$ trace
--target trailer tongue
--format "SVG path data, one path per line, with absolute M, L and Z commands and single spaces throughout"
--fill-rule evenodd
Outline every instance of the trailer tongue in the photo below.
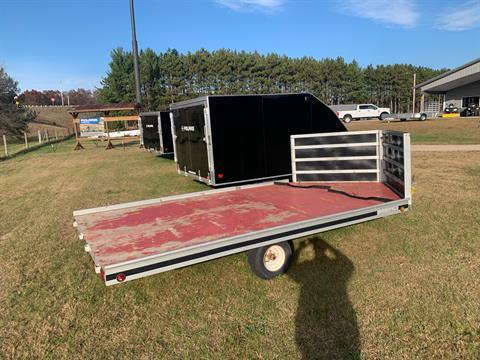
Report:
M 291 260 L 292 248 L 289 241 L 297 238 L 402 212 L 410 205 L 409 134 L 372 131 L 329 134 L 292 136 L 292 162 L 294 183 L 268 183 L 228 188 L 110 206 L 74 212 L 74 220 L 81 237 L 85 242 L 85 249 L 91 254 L 97 271 L 107 286 L 248 250 L 251 268 L 260 277 L 269 278 L 286 271 Z M 313 177 L 324 179 L 306 182 L 301 177 Z M 338 156 L 339 151 L 346 155 Z

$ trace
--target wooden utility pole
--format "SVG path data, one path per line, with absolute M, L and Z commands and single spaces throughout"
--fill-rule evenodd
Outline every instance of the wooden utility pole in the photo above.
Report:
M 413 96 L 412 109 L 412 113 L 415 113 L 415 107 L 416 91 L 416 73 L 414 73 L 413 78 Z
M 136 96 L 136 100 L 137 104 L 141 104 L 141 96 L 140 73 L 140 69 L 138 57 L 137 43 L 136 34 L 135 21 L 134 8 L 134 4 L 133 0 L 130 0 L 130 17 L 131 21 L 132 43 L 132 50 L 134 70 L 135 82 Z
M 7 144 L 6 135 L 3 135 L 3 139 L 4 147 L 5 156 L 8 157 L 8 151 Z

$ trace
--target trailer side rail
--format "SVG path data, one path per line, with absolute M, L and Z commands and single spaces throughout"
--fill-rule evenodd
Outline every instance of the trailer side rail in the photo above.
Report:
M 410 134 L 401 132 L 386 130 L 374 130 L 342 133 L 292 135 L 291 139 L 292 176 L 294 182 L 300 182 L 319 181 L 323 182 L 340 181 L 382 181 L 401 196 L 408 199 L 411 205 L 411 175 L 410 152 Z
M 315 181 L 329 182 L 342 181 L 379 181 L 381 177 L 380 172 L 380 141 L 381 131 L 375 130 L 367 131 L 321 134 L 291 135 L 292 176 L 294 182 Z

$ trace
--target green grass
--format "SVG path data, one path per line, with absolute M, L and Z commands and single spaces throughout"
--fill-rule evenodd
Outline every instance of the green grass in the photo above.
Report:
M 63 107 L 46 107 L 36 106 L 31 108 L 33 110 L 38 114 L 38 120 L 42 121 L 46 121 L 50 123 L 55 124 L 69 128 L 72 128 L 72 116 L 66 112 L 72 108 L 67 107 L 61 108 Z
M 411 133 L 411 139 L 413 144 L 480 144 L 480 120 L 477 118 L 455 118 L 453 119 L 438 119 L 423 121 L 407 121 L 403 122 L 397 121 L 393 121 L 389 123 L 377 121 L 356 121 L 347 125 L 348 129 L 353 131 L 358 130 L 373 130 L 378 129 L 403 131 Z
M 272 281 L 262 281 L 250 273 L 244 253 L 106 288 L 94 273 L 93 264 L 72 226 L 72 210 L 206 189 L 203 185 L 176 174 L 173 162 L 139 150 L 134 146 L 106 151 L 89 143 L 85 151 L 72 151 L 73 141 L 66 141 L 55 150 L 47 147 L 0 163 L 0 309 L 0 352 L 2 358 L 222 358 L 234 359 L 315 358 L 429 358 L 480 358 L 480 228 L 479 153 L 414 154 L 413 164 L 416 192 L 412 212 L 326 233 L 316 237 L 296 241 L 297 257 L 288 274 Z
M 411 139 L 413 144 L 480 144 L 480 135 L 473 133 L 467 134 L 463 132 L 458 132 L 450 131 L 452 132 L 431 133 L 433 134 L 423 133 L 413 133 Z
M 0 160 L 6 160 L 13 157 L 27 153 L 33 152 L 37 153 L 54 152 L 58 149 L 60 143 L 67 140 L 63 140 L 60 136 L 56 141 L 54 137 L 47 143 L 42 140 L 42 143 L 38 143 L 38 137 L 33 137 L 28 139 L 29 144 L 28 148 L 25 147 L 25 143 L 21 142 L 17 139 L 13 140 L 7 140 L 7 144 L 8 156 L 5 156 L 4 147 L 1 149 L 3 150 L 0 154 Z

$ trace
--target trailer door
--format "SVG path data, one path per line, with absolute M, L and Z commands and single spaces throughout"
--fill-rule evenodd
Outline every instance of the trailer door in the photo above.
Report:
M 206 179 L 209 173 L 205 129 L 204 105 L 195 106 L 173 110 L 174 124 L 176 139 L 175 138 L 177 165 L 180 171 L 184 171 L 190 174 L 199 176 Z
M 150 114 L 146 115 L 141 115 L 142 136 L 145 149 L 160 151 L 160 141 L 158 127 L 158 119 L 159 115 L 155 114 Z

